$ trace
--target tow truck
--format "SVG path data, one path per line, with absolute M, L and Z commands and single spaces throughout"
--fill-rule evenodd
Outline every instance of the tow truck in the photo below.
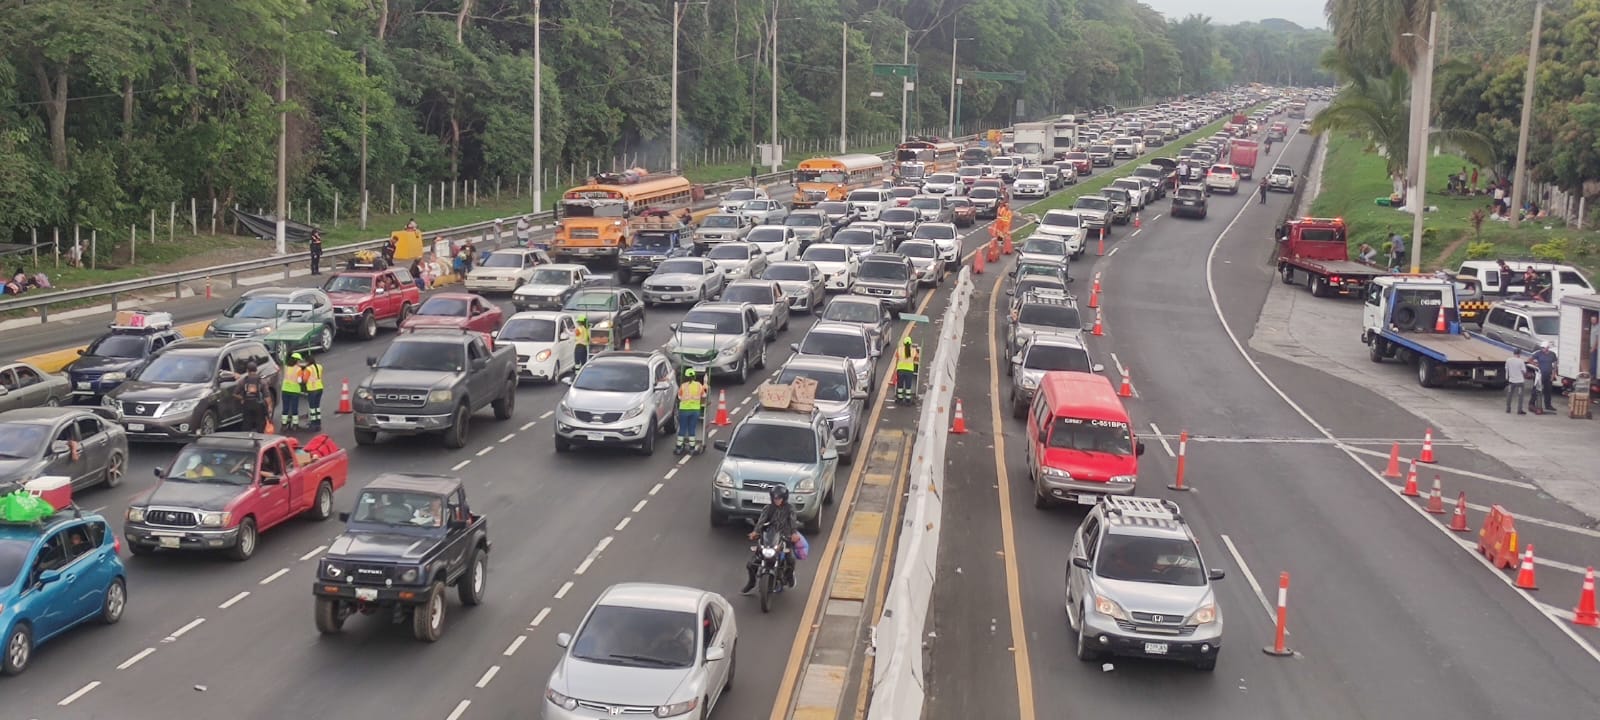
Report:
M 1416 365 L 1419 385 L 1430 388 L 1454 382 L 1498 388 L 1521 378 L 1506 378 L 1505 363 L 1511 355 L 1512 347 L 1462 329 L 1457 308 L 1454 282 L 1433 275 L 1382 275 L 1369 283 L 1365 293 L 1362 340 L 1369 348 L 1369 357 L 1375 364 L 1393 358 Z
M 1278 230 L 1278 270 L 1284 284 L 1295 284 L 1297 270 L 1307 275 L 1307 288 L 1315 298 L 1337 294 L 1359 295 L 1375 277 L 1385 274 L 1381 268 L 1349 259 L 1347 227 L 1342 218 L 1321 218 L 1305 217 L 1284 223 Z

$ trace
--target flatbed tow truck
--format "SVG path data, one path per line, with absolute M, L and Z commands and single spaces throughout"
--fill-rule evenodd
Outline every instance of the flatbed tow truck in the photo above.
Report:
M 1316 218 L 1306 217 L 1286 222 L 1277 232 L 1278 252 L 1277 266 L 1284 284 L 1295 284 L 1298 274 L 1305 274 L 1308 291 L 1316 298 L 1334 295 L 1360 296 L 1373 278 L 1387 273 L 1377 266 L 1349 259 L 1346 225 L 1342 219 Z
M 1363 311 L 1363 341 L 1369 348 L 1369 358 L 1377 364 L 1389 358 L 1415 364 L 1419 385 L 1431 388 L 1453 382 L 1500 388 L 1506 386 L 1505 363 L 1512 353 L 1510 346 L 1462 329 L 1456 304 L 1453 282 L 1428 275 L 1385 275 L 1377 278 L 1367 286 Z

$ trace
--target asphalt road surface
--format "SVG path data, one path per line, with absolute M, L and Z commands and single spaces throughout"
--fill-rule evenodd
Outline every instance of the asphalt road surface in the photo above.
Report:
M 1184 665 L 1120 658 L 1093 665 L 1077 661 L 1063 606 L 1066 555 L 1084 511 L 1071 508 L 1034 509 L 1023 452 L 1022 425 L 1004 405 L 1008 386 L 994 336 L 1005 327 L 994 319 L 986 288 L 1004 276 L 985 274 L 971 315 L 958 386 L 973 433 L 951 442 L 946 506 L 962 509 L 946 517 L 929 643 L 929 719 L 1180 716 L 1214 718 L 1552 718 L 1600 716 L 1595 633 L 1553 620 L 1371 472 L 1383 470 L 1383 458 L 1346 453 L 1329 438 L 1419 440 L 1424 422 L 1382 397 L 1314 370 L 1243 351 L 1274 275 L 1270 261 L 1272 229 L 1287 210 L 1288 196 L 1272 195 L 1264 207 L 1248 189 L 1237 196 L 1214 195 L 1205 221 L 1165 217 L 1165 202 L 1147 211 L 1142 232 L 1121 232 L 1111 254 L 1075 266 L 1078 295 L 1094 272 L 1102 273 L 1106 337 L 1089 338 L 1092 353 L 1115 384 L 1126 367 L 1138 396 L 1125 402 L 1149 448 L 1141 460 L 1139 494 L 1180 502 L 1208 563 L 1229 573 L 1216 585 L 1226 630 L 1216 672 L 1204 674 Z M 1290 572 L 1288 659 L 1263 654 L 1273 629 L 1268 599 L 1275 599 L 1279 571 Z M 1175 435 L 1182 430 L 1215 438 L 1188 447 L 1186 480 L 1196 491 L 1179 494 L 1165 489 L 1175 475 Z M 1503 467 L 1466 447 L 1448 449 L 1451 465 L 1509 476 Z M 1302 134 L 1273 149 L 1274 160 L 1304 168 L 1311 142 Z M 1577 598 L 1575 575 L 1561 575 L 1560 595 L 1544 594 L 1549 603 L 1569 607 Z M 1387 452 L 1388 441 L 1366 445 Z

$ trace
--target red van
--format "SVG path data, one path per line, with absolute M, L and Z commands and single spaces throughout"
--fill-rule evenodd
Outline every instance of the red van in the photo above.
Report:
M 1028 416 L 1027 459 L 1035 496 L 1035 507 L 1043 509 L 1060 502 L 1094 505 L 1101 495 L 1133 495 L 1137 486 L 1138 456 L 1143 454 L 1144 446 L 1137 441 L 1127 412 L 1107 377 L 1090 373 L 1061 371 L 1046 373 L 1041 380 Z

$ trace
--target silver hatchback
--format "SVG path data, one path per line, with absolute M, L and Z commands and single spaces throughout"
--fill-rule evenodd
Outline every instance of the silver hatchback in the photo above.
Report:
M 827 424 L 832 445 L 838 451 L 842 464 L 850 464 L 860 441 L 864 428 L 866 407 L 870 397 L 858 381 L 851 365 L 846 359 L 811 355 L 792 356 L 780 370 L 774 381 L 778 385 L 790 384 L 797 378 L 804 377 L 818 382 L 814 405 Z

